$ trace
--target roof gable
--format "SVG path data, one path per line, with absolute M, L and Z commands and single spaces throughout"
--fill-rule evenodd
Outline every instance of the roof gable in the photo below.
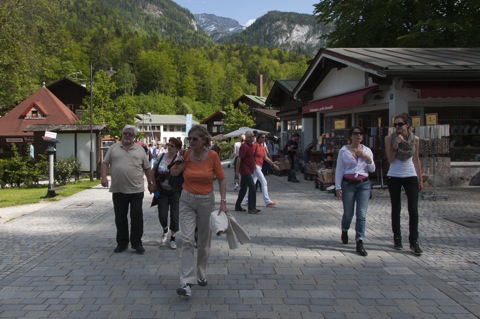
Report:
M 44 118 L 47 116 L 47 112 L 46 112 L 44 107 L 40 105 L 42 104 L 42 103 L 38 101 L 34 101 L 31 105 L 24 110 L 21 115 L 21 118 L 25 119 L 25 118 L 29 119 L 36 118 Z
M 77 116 L 51 92 L 46 87 L 42 87 L 23 101 L 13 109 L 2 117 L 0 119 L 0 136 L 29 136 L 33 133 L 23 131 L 27 125 L 36 124 L 75 124 L 78 120 Z M 38 117 L 34 116 L 28 116 L 34 109 L 39 112 L 42 116 Z
M 243 94 L 243 95 L 233 102 L 234 106 L 237 107 L 240 102 L 244 103 L 250 106 L 251 107 L 265 107 L 265 105 L 266 97 L 257 96 L 253 95 L 249 95 Z

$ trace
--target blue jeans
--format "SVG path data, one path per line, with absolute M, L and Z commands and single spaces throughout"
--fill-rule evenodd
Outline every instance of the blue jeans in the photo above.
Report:
M 400 221 L 401 205 L 401 199 L 402 185 L 407 197 L 407 202 L 409 217 L 409 240 L 410 244 L 416 243 L 419 237 L 418 226 L 419 217 L 418 212 L 419 183 L 417 176 L 403 178 L 395 177 L 388 177 L 388 183 L 387 181 L 391 202 L 391 214 L 392 230 L 394 234 L 394 237 L 401 239 L 401 225 Z
M 341 185 L 342 191 L 342 195 L 343 209 L 344 211 L 342 219 L 342 231 L 348 231 L 350 227 L 355 210 L 356 220 L 355 228 L 356 232 L 355 239 L 356 241 L 365 240 L 366 218 L 368 204 L 371 194 L 371 185 L 369 181 L 366 181 L 358 184 L 342 181 Z M 356 203 L 356 209 L 354 208 Z

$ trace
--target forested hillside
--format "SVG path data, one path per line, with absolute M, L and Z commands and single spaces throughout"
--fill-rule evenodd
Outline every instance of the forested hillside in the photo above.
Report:
M 268 49 L 243 45 L 216 45 L 195 23 L 192 15 L 169 0 L 3 0 L 0 9 L 0 116 L 44 84 L 50 83 L 80 70 L 82 74 L 78 79 L 89 87 L 90 63 L 95 69 L 94 120 L 99 124 L 115 118 L 114 112 L 125 121 L 133 114 L 145 112 L 172 114 L 192 113 L 199 121 L 217 110 L 224 109 L 243 93 L 251 94 L 256 92 L 257 74 L 264 74 L 264 92 L 268 92 L 276 79 L 299 79 L 307 67 L 307 56 L 274 49 Z M 112 79 L 97 71 L 112 67 L 116 72 Z

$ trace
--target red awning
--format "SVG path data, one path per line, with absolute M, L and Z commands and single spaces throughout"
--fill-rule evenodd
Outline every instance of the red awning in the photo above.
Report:
M 445 98 L 449 97 L 464 98 L 471 98 L 480 97 L 480 81 L 452 81 L 446 82 L 424 81 L 417 81 L 415 82 L 408 82 L 412 87 L 420 91 L 420 98 Z
M 302 112 L 303 114 L 315 112 L 327 111 L 336 110 L 344 108 L 362 105 L 364 102 L 364 96 L 368 94 L 378 90 L 378 86 L 371 87 L 355 91 L 339 95 L 323 99 L 311 101 L 303 107 Z

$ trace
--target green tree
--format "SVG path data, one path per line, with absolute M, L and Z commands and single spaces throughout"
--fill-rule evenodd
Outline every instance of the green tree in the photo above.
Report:
M 131 67 L 128 63 L 123 63 L 117 71 L 113 78 L 118 88 L 122 94 L 128 94 L 133 96 L 134 95 L 137 82 L 136 77 Z
M 20 154 L 17 145 L 13 143 L 11 145 L 11 155 L 4 165 L 4 170 L 2 179 L 4 180 L 4 184 L 9 184 L 13 187 L 14 186 L 19 187 L 23 184 L 30 184 L 34 177 L 30 174 L 31 172 L 30 167 L 34 167 L 33 159 L 31 159 L 29 155 L 29 151 L 25 151 L 23 155 Z
M 63 0 L 56 1 L 46 0 L 2 0 L 0 7 L 0 115 L 10 109 L 32 92 L 40 87 L 43 81 L 49 82 L 52 78 L 56 79 L 55 68 L 58 64 L 64 51 L 64 39 L 69 39 L 69 35 L 64 32 L 63 25 L 56 22 L 60 14 L 60 6 Z M 48 55 L 49 61 L 44 57 Z
M 480 45 L 480 25 L 476 22 L 480 17 L 480 3 L 476 0 L 425 0 L 421 1 L 411 0 L 353 0 L 349 1 L 329 0 L 324 0 L 316 4 L 314 13 L 317 17 L 317 23 L 328 25 L 335 25 L 334 30 L 326 35 L 328 47 L 473 47 Z
M 225 109 L 226 115 L 224 119 L 224 128 L 227 133 L 235 130 L 241 127 L 251 127 L 255 125 L 255 121 L 248 111 L 248 105 L 239 102 L 239 107 L 235 108 L 232 106 L 227 106 Z
M 90 83 L 91 93 L 90 91 L 91 97 L 85 98 L 84 103 L 85 114 L 90 114 L 90 102 L 92 109 L 92 120 L 94 124 L 104 123 L 108 129 L 116 129 L 122 123 L 114 103 L 112 97 L 117 90 L 117 86 L 107 74 L 104 70 L 98 70 L 94 76 L 93 83 Z M 84 116 L 80 123 L 86 124 L 90 123 L 90 116 Z

